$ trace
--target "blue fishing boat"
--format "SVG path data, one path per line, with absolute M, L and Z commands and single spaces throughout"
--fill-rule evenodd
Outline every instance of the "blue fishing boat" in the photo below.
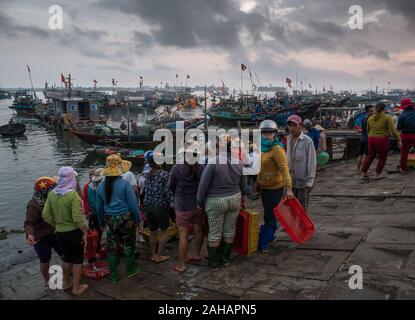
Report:
M 12 96 L 10 92 L 4 90 L 0 90 L 0 99 L 8 99 L 12 98 Z
M 42 102 L 29 91 L 17 91 L 15 94 L 13 103 L 12 104 L 9 108 L 14 110 L 18 115 L 30 116 L 34 116 L 35 114 L 35 109 L 38 104 Z
M 249 96 L 237 101 L 224 101 L 224 103 L 217 105 L 209 110 L 208 114 L 215 124 L 235 125 L 239 122 L 250 125 L 254 125 L 264 120 L 269 119 L 273 120 L 279 125 L 285 125 L 288 117 L 292 115 L 298 115 L 304 119 L 307 118 L 313 118 L 320 105 L 320 101 L 319 100 L 303 102 L 298 100 L 296 101 L 291 100 L 286 97 L 277 97 L 269 100 L 261 101 L 255 97 Z

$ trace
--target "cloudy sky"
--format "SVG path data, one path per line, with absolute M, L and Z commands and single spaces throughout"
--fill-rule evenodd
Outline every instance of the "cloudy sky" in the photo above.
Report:
M 245 64 L 257 75 L 261 85 L 284 85 L 286 77 L 308 84 L 321 88 L 333 86 L 335 90 L 346 89 L 360 90 L 369 88 L 373 77 L 373 87 L 385 88 L 390 80 L 392 87 L 415 88 L 415 1 L 411 0 L 322 0 L 86 0 L 62 1 L 58 0 L 0 0 L 0 86 L 28 86 L 26 63 L 31 67 L 35 85 L 42 86 L 46 80 L 51 84 L 59 83 L 60 73 L 71 73 L 76 85 L 91 86 L 94 78 L 103 86 L 110 86 L 112 78 L 118 79 L 120 86 L 137 86 L 139 74 L 143 76 L 145 85 L 160 85 L 160 82 L 173 84 L 177 72 L 180 82 L 185 82 L 186 73 L 190 75 L 189 84 L 221 84 L 221 76 L 226 85 L 235 88 L 240 88 L 240 62 Z M 63 10 L 63 30 L 50 30 L 48 26 L 50 15 L 48 11 L 51 5 L 60 5 Z M 349 6 L 360 4 L 363 10 L 363 30 L 349 29 Z M 251 86 L 247 70 L 244 74 L 244 88 Z

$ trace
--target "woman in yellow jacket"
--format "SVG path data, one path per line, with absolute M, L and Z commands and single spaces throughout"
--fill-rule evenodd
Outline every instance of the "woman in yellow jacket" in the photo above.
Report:
M 363 180 L 369 178 L 368 170 L 376 155 L 378 156 L 378 161 L 376 169 L 375 180 L 383 178 L 382 171 L 386 163 L 387 157 L 389 150 L 389 136 L 392 135 L 398 142 L 398 147 L 401 148 L 402 146 L 401 140 L 393 121 L 392 117 L 384 113 L 386 107 L 384 103 L 380 102 L 375 107 L 376 111 L 374 115 L 370 116 L 367 122 L 368 142 L 368 154 L 362 167 L 361 175 Z
M 289 198 L 293 198 L 292 185 L 291 179 L 289 171 L 287 158 L 282 144 L 278 139 L 276 135 L 278 131 L 278 126 L 273 120 L 266 120 L 260 123 L 261 139 L 261 164 L 260 171 L 257 178 L 257 181 L 261 189 L 261 197 L 264 209 L 264 225 L 261 225 L 259 237 L 259 250 L 262 252 L 267 252 L 269 243 L 275 239 L 274 235 L 278 225 L 273 210 L 281 201 L 285 192 Z

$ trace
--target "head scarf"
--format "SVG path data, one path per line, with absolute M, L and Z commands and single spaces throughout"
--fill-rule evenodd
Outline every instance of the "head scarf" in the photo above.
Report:
M 261 152 L 267 152 L 271 150 L 275 145 L 279 145 L 282 148 L 284 148 L 284 146 L 280 140 L 278 138 L 276 134 L 275 134 L 273 140 L 269 140 L 264 138 L 261 136 Z
M 76 191 L 77 187 L 77 182 L 76 178 L 77 176 L 77 172 L 71 167 L 62 167 L 58 172 L 58 182 L 57 187 L 52 191 L 56 194 L 63 195 L 71 191 Z

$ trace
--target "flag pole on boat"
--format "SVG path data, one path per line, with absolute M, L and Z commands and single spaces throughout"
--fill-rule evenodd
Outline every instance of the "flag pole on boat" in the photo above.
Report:
M 39 100 L 34 89 L 33 80 L 32 82 L 31 70 L 28 64 L 27 63 L 27 68 L 29 76 L 32 89 L 34 96 L 35 99 L 38 100 Z

